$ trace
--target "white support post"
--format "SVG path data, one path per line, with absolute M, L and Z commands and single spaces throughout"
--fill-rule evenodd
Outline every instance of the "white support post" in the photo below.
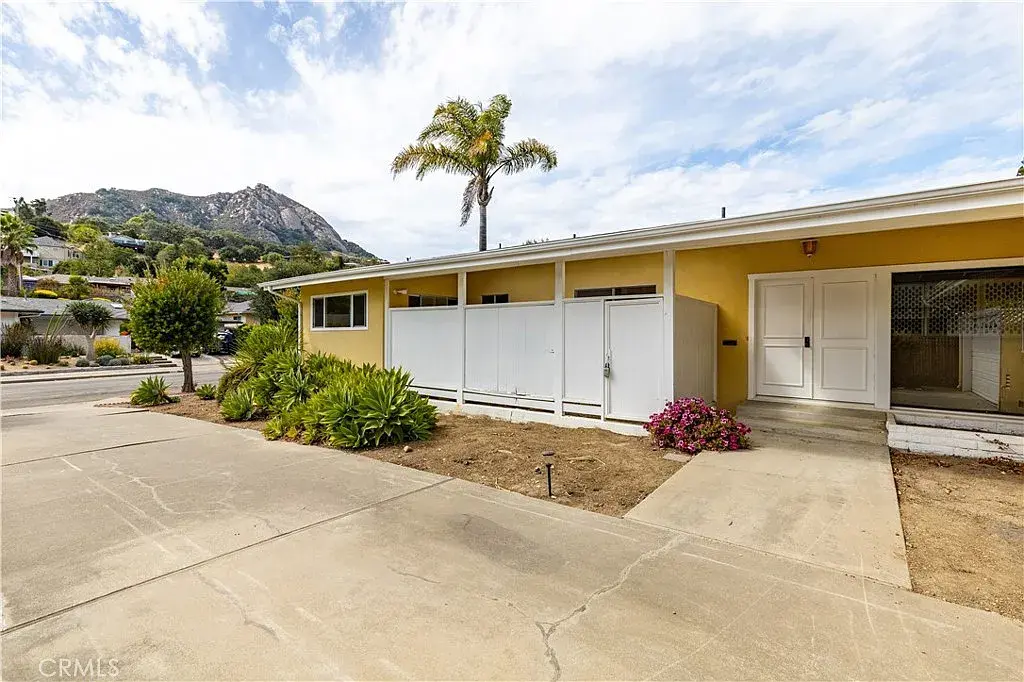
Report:
M 556 367 L 554 389 L 554 413 L 556 417 L 563 417 L 564 377 L 565 368 L 564 361 L 564 286 L 565 264 L 563 260 L 555 261 L 555 280 L 554 303 L 555 321 L 554 358 Z
M 384 287 L 383 309 L 384 315 L 384 368 L 391 368 L 391 331 L 390 308 L 390 280 L 385 278 L 383 283 Z
M 457 294 L 458 298 L 457 306 L 460 323 L 460 327 L 458 357 L 460 358 L 459 369 L 459 376 L 457 392 L 457 405 L 464 405 L 464 399 L 466 358 L 466 324 L 467 276 L 466 271 L 460 271 L 458 274 Z
M 297 330 L 298 334 L 297 338 L 298 348 L 301 354 L 303 347 L 303 338 L 302 313 L 303 307 L 301 289 L 300 287 L 299 294 L 299 299 L 297 305 Z
M 665 399 L 670 401 L 675 399 L 674 351 L 674 343 L 675 335 L 674 331 L 675 285 L 675 250 L 664 250 L 663 255 L 663 329 L 664 335 L 663 366 L 664 370 L 663 379 L 663 391 Z

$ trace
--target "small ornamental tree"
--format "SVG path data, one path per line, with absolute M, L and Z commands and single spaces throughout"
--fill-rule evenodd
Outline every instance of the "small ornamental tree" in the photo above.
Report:
M 132 338 L 142 350 L 158 352 L 180 351 L 184 377 L 182 393 L 190 393 L 195 391 L 192 367 L 192 353 L 213 344 L 218 327 L 217 317 L 224 308 L 223 292 L 219 284 L 205 272 L 173 267 L 160 271 L 155 279 L 137 283 L 133 288 L 134 297 L 130 309 Z
M 62 297 L 74 300 L 80 300 L 88 297 L 91 292 L 91 288 L 86 278 L 77 275 L 70 276 L 68 284 L 60 288 L 60 292 Z
M 95 359 L 95 337 L 99 329 L 103 328 L 112 318 L 112 312 L 108 307 L 100 303 L 92 301 L 76 301 L 67 305 L 66 311 L 75 321 L 80 326 L 88 332 L 90 339 L 86 351 L 86 358 L 91 361 Z

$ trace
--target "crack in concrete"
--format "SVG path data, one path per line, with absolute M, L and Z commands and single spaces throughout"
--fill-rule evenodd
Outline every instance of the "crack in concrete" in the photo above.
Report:
M 267 623 L 252 617 L 242 601 L 232 590 L 218 580 L 206 576 L 200 571 L 195 572 L 200 581 L 228 600 L 239 612 L 243 619 L 244 624 L 266 632 L 278 642 L 282 641 L 282 635 L 277 631 L 281 628 L 271 621 Z
M 643 553 L 620 571 L 616 580 L 611 583 L 601 586 L 589 594 L 582 603 L 573 609 L 567 614 L 552 623 L 537 621 L 535 623 L 541 633 L 546 655 L 553 672 L 550 682 L 557 682 L 561 679 L 562 673 L 561 665 L 555 649 L 551 643 L 551 638 L 559 628 L 583 615 L 595 601 L 616 591 L 626 583 L 635 569 L 643 564 L 660 556 L 682 542 L 689 539 L 683 535 L 675 535 L 662 545 Z

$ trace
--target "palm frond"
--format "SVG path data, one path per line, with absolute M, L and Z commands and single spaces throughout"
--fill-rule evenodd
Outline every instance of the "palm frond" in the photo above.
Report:
M 474 170 L 471 164 L 464 154 L 443 144 L 423 143 L 416 143 L 405 148 L 392 160 L 391 171 L 394 176 L 411 169 L 415 169 L 416 180 L 422 179 L 428 172 L 441 171 L 451 174 L 473 174 Z
M 462 199 L 461 219 L 460 226 L 461 227 L 466 225 L 472 213 L 473 207 L 476 202 L 478 191 L 478 179 L 475 175 L 469 181 L 464 191 Z
M 553 148 L 533 138 L 527 138 L 507 147 L 498 162 L 497 166 L 491 175 L 500 171 L 508 175 L 514 174 L 535 166 L 540 166 L 541 170 L 548 172 L 557 166 L 557 155 Z

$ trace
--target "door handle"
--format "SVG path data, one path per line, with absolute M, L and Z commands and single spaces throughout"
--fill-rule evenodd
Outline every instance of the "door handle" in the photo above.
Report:
M 809 336 L 805 336 L 804 339 L 804 348 L 810 348 L 811 346 L 811 340 Z

